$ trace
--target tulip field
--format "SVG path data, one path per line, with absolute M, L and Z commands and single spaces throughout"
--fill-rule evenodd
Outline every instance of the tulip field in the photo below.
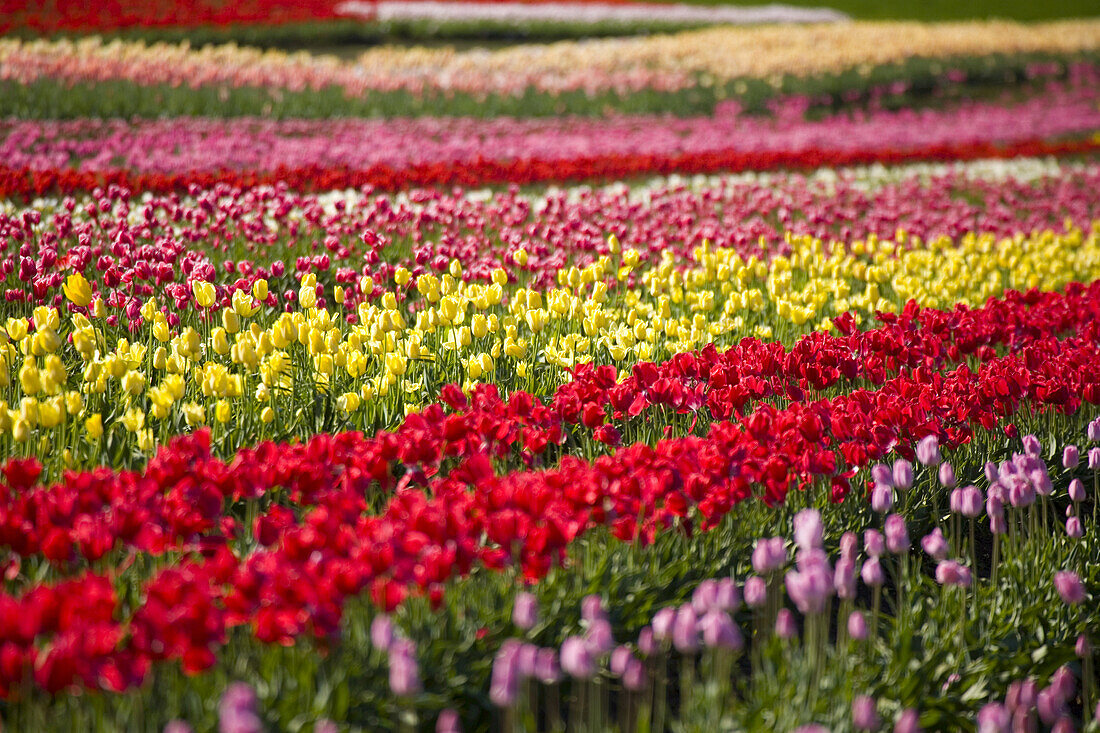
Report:
M 1100 731 L 1100 19 L 1070 0 L 1003 12 L 869 10 L 859 2 L 759 6 L 615 2 L 390 2 L 158 0 L 150 3 L 0 2 L 0 165 L 0 727 L 14 731 L 565 732 Z M 430 45 L 362 45 L 330 53 L 271 47 L 334 26 L 363 41 L 396 21 L 413 23 Z M 492 45 L 448 45 L 451 32 L 484 39 L 492 23 Z

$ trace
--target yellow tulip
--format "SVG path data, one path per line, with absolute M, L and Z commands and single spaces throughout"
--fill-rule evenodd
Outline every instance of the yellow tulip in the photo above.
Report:
M 87 306 L 91 302 L 92 296 L 91 286 L 82 273 L 72 273 L 65 281 L 63 285 L 63 291 L 66 298 L 75 305 L 79 307 Z

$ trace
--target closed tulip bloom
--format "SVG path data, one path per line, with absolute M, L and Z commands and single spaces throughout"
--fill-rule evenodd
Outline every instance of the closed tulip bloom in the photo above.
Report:
M 1041 454 L 1041 444 L 1037 437 L 1031 434 L 1024 436 L 1022 440 L 1025 453 L 1030 456 L 1035 457 L 1039 457 Z
M 665 641 L 671 637 L 672 628 L 676 615 L 676 609 L 671 607 L 667 607 L 660 610 L 654 615 L 652 623 L 653 637 L 659 641 Z
M 609 669 L 612 674 L 617 676 L 621 676 L 625 670 L 628 661 L 633 656 L 630 648 L 624 645 L 620 645 L 613 650 L 610 657 Z
M 858 548 L 858 537 L 853 531 L 847 531 L 842 536 L 839 543 L 840 551 L 841 558 L 854 558 Z
M 872 510 L 878 513 L 883 514 L 889 511 L 892 507 L 894 502 L 893 489 L 889 486 L 876 484 L 871 493 L 871 502 Z
M 535 677 L 544 684 L 552 684 L 557 682 L 561 677 L 561 670 L 559 665 L 557 652 L 553 649 L 549 648 L 542 648 L 537 652 L 535 663 Z
M 941 459 L 937 437 L 930 434 L 917 443 L 916 454 L 919 462 L 925 466 L 931 466 L 939 463 Z
M 850 600 L 855 597 L 856 589 L 856 563 L 854 559 L 846 557 L 842 557 L 836 564 L 834 575 L 834 590 L 839 598 Z
M 534 677 L 536 673 L 537 657 L 540 648 L 531 643 L 522 643 L 515 655 L 515 660 L 516 668 L 521 678 L 525 678 Z
M 390 618 L 385 615 L 378 615 L 371 622 L 370 633 L 371 642 L 378 650 L 387 651 L 394 641 L 394 633 L 393 624 Z
M 892 733 L 918 733 L 922 730 L 919 724 L 919 713 L 914 709 L 910 708 L 903 711 L 896 720 Z
M 1074 445 L 1067 445 L 1063 450 L 1062 462 L 1065 469 L 1074 469 L 1079 463 L 1080 458 L 1079 453 L 1079 449 Z
M 868 630 L 865 615 L 860 611 L 856 610 L 851 613 L 847 620 L 847 628 L 849 636 L 853 639 L 859 641 L 865 640 L 868 635 Z
M 224 733 L 260 733 L 263 729 L 262 721 L 257 711 L 257 700 L 255 692 L 251 686 L 242 682 L 237 682 L 229 685 L 219 704 L 219 732 Z
M 796 514 L 793 521 L 794 529 L 794 542 L 800 549 L 807 550 L 821 548 L 823 541 L 823 527 L 820 512 L 810 509 L 803 509 Z
M 900 515 L 894 514 L 887 517 L 884 524 L 884 531 L 887 549 L 892 553 L 899 554 L 906 552 L 910 545 L 910 541 L 905 521 Z
M 877 712 L 874 700 L 868 696 L 862 695 L 857 697 L 853 700 L 852 707 L 853 726 L 858 730 L 863 731 L 873 731 L 878 730 L 881 725 L 881 719 Z
M 1068 700 L 1073 696 L 1076 686 L 1076 680 L 1072 670 L 1068 665 L 1062 665 L 1053 675 L 1051 681 L 1051 686 L 1058 691 L 1059 695 L 1064 699 Z
M 645 666 L 640 660 L 635 657 L 631 656 L 627 662 L 624 670 L 622 674 L 622 679 L 624 688 L 630 691 L 639 691 L 645 688 L 647 680 Z
M 969 569 L 953 560 L 944 560 L 937 565 L 936 572 L 936 579 L 939 584 L 946 586 L 950 586 L 969 587 L 971 583 L 971 574 Z
M 952 514 L 961 514 L 962 494 L 962 489 L 954 489 L 949 496 L 949 509 Z
M 884 464 L 877 464 L 872 467 L 871 472 L 872 479 L 876 484 L 893 486 L 893 473 L 891 468 Z
M 1088 453 L 1088 465 L 1090 469 L 1095 470 L 1100 469 L 1100 448 L 1091 448 Z
M 1038 494 L 1044 496 L 1049 496 L 1053 490 L 1053 486 L 1049 474 L 1044 467 L 1033 470 L 1028 476 Z
M 415 645 L 411 640 L 403 639 L 397 639 L 391 645 L 389 651 L 390 686 L 393 694 L 399 697 L 407 697 L 419 693 L 421 689 L 418 666 L 415 656 Z
M 1100 419 L 1096 419 L 1089 423 L 1087 427 L 1087 435 L 1089 440 L 1095 442 L 1100 441 Z
M 582 601 L 582 610 L 581 615 L 583 620 L 592 621 L 605 617 L 605 613 L 601 597 L 595 594 L 592 594 L 585 597 Z
M 1069 605 L 1077 605 L 1084 601 L 1086 596 L 1086 591 L 1077 574 L 1071 571 L 1057 571 L 1054 576 L 1054 584 L 1057 591 L 1063 602 Z
M 938 478 L 940 484 L 946 488 L 951 488 L 955 486 L 956 482 L 956 477 L 951 463 L 945 461 L 939 465 Z
M 567 674 L 578 679 L 588 679 L 595 673 L 595 665 L 585 640 L 580 637 L 573 636 L 566 638 L 561 647 L 560 660 L 561 669 Z
M 1070 483 L 1068 489 L 1069 498 L 1074 502 L 1080 502 L 1085 500 L 1085 491 L 1084 486 L 1080 479 L 1073 479 Z
M 784 639 L 792 639 L 797 633 L 797 627 L 793 613 L 788 609 L 779 609 L 776 617 L 775 628 L 775 632 L 778 637 Z
M 693 608 L 698 616 L 704 614 L 714 606 L 716 602 L 718 585 L 716 580 L 712 579 L 706 579 L 699 584 L 695 589 L 692 595 L 691 603 Z
M 778 536 L 768 539 L 758 539 L 755 543 L 752 555 L 753 570 L 758 574 L 765 575 L 778 569 L 786 562 L 786 552 L 784 540 Z
M 717 584 L 714 598 L 713 607 L 724 611 L 731 612 L 736 611 L 740 604 L 740 597 L 736 583 L 730 578 L 722 578 Z
M 873 529 L 869 529 L 864 532 L 864 547 L 868 555 L 875 557 L 880 556 L 885 553 L 885 542 L 883 536 L 879 531 Z
M 536 597 L 532 594 L 528 592 L 521 592 L 516 595 L 513 610 L 513 622 L 517 628 L 528 630 L 534 627 L 537 622 L 538 612 L 538 605 Z
M 763 578 L 756 576 L 751 576 L 745 580 L 744 591 L 744 598 L 746 605 L 752 608 L 760 608 L 766 603 L 767 597 L 767 585 Z
M 691 653 L 697 650 L 699 646 L 699 634 L 698 619 L 690 604 L 684 604 L 677 611 L 672 629 L 672 638 L 674 647 L 682 653 Z
M 1012 720 L 1011 713 L 1005 706 L 995 702 L 991 702 L 982 707 L 977 718 L 977 727 L 978 733 L 1007 733 L 1011 730 Z
M 1051 685 L 1039 692 L 1036 703 L 1040 718 L 1042 722 L 1049 726 L 1053 725 L 1066 711 L 1066 701 L 1058 689 Z
M 653 656 L 658 650 L 652 626 L 646 626 L 639 632 L 639 636 L 637 644 L 639 651 L 646 656 Z
M 941 529 L 937 527 L 930 533 L 920 540 L 922 547 L 927 554 L 937 561 L 941 561 L 945 559 L 948 553 L 948 544 L 942 533 Z
M 999 478 L 998 465 L 993 461 L 987 461 L 984 465 L 984 474 L 991 485 L 997 482 Z
M 871 556 L 863 565 L 860 573 L 864 583 L 871 587 L 881 586 L 885 581 L 884 573 L 879 558 L 875 556 Z
M 520 644 L 513 639 L 508 639 L 498 652 L 494 659 L 491 675 L 489 696 L 494 705 L 505 708 L 513 705 L 519 689 L 520 677 L 516 663 L 516 659 Z
M 458 712 L 453 709 L 448 708 L 441 711 L 437 719 L 436 728 L 436 733 L 462 733 L 461 721 Z
M 600 618 L 591 622 L 587 631 L 585 637 L 593 656 L 599 657 L 611 651 L 615 644 L 610 623 L 607 619 Z
M 911 464 L 907 461 L 903 459 L 899 459 L 894 463 L 893 470 L 893 482 L 895 487 L 899 489 L 906 489 L 911 487 L 913 482 L 913 469 Z
M 1091 646 L 1089 643 L 1087 636 L 1083 635 L 1079 635 L 1075 643 L 1075 654 L 1080 658 L 1088 657 L 1091 652 Z
M 968 485 L 961 490 L 959 513 L 968 518 L 976 518 L 981 513 L 983 498 L 981 491 L 976 487 L 972 485 Z
M 1083 537 L 1083 528 L 1080 519 L 1076 516 L 1071 516 L 1066 521 L 1065 527 L 1067 536 L 1076 539 Z
M 699 627 L 702 632 L 703 642 L 707 647 L 738 651 L 744 647 L 744 639 L 739 629 L 726 612 L 711 608 L 699 621 Z

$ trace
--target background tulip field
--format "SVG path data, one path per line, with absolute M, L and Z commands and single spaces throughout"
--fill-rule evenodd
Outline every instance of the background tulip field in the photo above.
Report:
M 601 732 L 1100 731 L 1100 16 L 1091 2 L 723 2 L 363 0 L 155 0 L 147 3 L 0 0 L 0 719 L 5 730 L 190 732 L 485 731 Z

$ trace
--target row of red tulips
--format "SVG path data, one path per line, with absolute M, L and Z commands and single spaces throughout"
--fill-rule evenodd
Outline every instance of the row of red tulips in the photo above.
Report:
M 183 561 L 154 575 L 144 586 L 144 599 L 125 615 L 108 578 L 90 573 L 57 585 L 41 584 L 19 597 L 0 596 L 0 664 L 0 681 L 9 694 L 31 673 L 39 687 L 55 693 L 74 684 L 118 690 L 140 682 L 153 661 L 178 658 L 189 672 L 208 668 L 229 627 L 248 623 L 260 641 L 286 644 L 303 635 L 327 638 L 337 633 L 344 599 L 368 589 L 377 604 L 392 609 L 413 589 L 441 600 L 445 581 L 480 563 L 497 568 L 516 561 L 528 577 L 539 578 L 579 534 L 606 525 L 620 538 L 647 540 L 670 525 L 711 527 L 735 504 L 758 494 L 768 503 L 782 502 L 791 487 L 825 481 L 837 501 L 847 495 L 854 471 L 894 450 L 906 454 L 918 438 L 936 434 L 945 447 L 965 443 L 977 429 L 992 430 L 1023 407 L 1074 412 L 1082 400 L 1100 404 L 1100 354 L 1094 308 L 1070 308 L 1065 313 L 1083 311 L 1076 336 L 1059 342 L 1052 331 L 1036 333 L 1015 354 L 987 359 L 976 372 L 964 365 L 945 375 L 923 366 L 885 381 L 879 389 L 777 408 L 766 404 L 744 419 L 716 424 L 706 438 L 688 437 L 629 447 L 591 462 L 567 457 L 558 468 L 494 476 L 487 448 L 466 445 L 469 455 L 458 454 L 463 421 L 444 418 L 441 408 L 411 425 L 437 418 L 452 434 L 449 442 L 460 464 L 425 490 L 399 486 L 380 514 L 368 514 L 368 500 L 376 484 L 391 486 L 393 461 L 403 458 L 392 435 L 371 441 L 358 434 L 319 435 L 301 447 L 266 445 L 243 451 L 228 465 L 211 458 L 207 433 L 179 438 L 155 457 L 142 478 L 128 473 L 126 481 L 148 480 L 184 501 L 211 507 L 208 522 L 221 530 L 194 539 Z M 228 543 L 236 524 L 218 512 L 227 498 L 257 500 L 262 494 L 271 504 L 250 529 L 263 548 L 239 558 Z M 35 480 L 33 466 L 13 462 L 4 470 L 10 486 L 23 490 Z M 1095 299 L 1094 289 L 1071 288 L 1075 306 Z M 111 568 L 122 573 L 134 554 Z M 1017 302 L 1050 300 L 1035 296 Z
M 1055 335 L 1073 335 L 1100 315 L 1100 282 L 1087 287 L 1072 286 L 1066 293 L 1010 293 L 980 309 L 946 312 L 909 306 L 899 317 L 883 313 L 884 325 L 867 331 L 855 330 L 850 319 L 838 318 L 839 336 L 816 332 L 801 337 L 789 352 L 781 343 L 748 338 L 722 353 L 712 346 L 656 364 L 642 363 L 620 379 L 613 367 L 582 364 L 547 403 L 521 391 L 502 401 L 494 385 L 480 385 L 468 397 L 453 384 L 442 388 L 442 403 L 410 415 L 397 431 L 357 441 L 355 451 L 376 458 L 367 477 L 382 493 L 439 480 L 453 460 L 461 460 L 455 476 L 483 469 L 487 459 L 517 456 L 529 467 L 552 446 L 587 435 L 604 444 L 617 445 L 658 408 L 722 421 L 744 413 L 752 403 L 775 397 L 800 403 L 839 383 L 880 385 L 905 370 L 939 370 L 973 355 L 983 362 L 996 357 L 999 346 L 1012 350 Z M 203 538 L 220 542 L 238 532 L 237 523 L 224 513 L 224 503 L 259 498 L 269 486 L 284 486 L 296 506 L 313 506 L 326 483 L 317 476 L 263 467 L 277 454 L 272 466 L 294 466 L 310 446 L 265 446 L 244 452 L 228 465 L 211 457 L 205 448 L 197 454 L 161 453 L 140 473 L 100 468 L 90 472 L 68 474 L 63 483 L 35 488 L 40 471 L 35 460 L 9 462 L 0 489 L 0 544 L 20 560 L 43 557 L 62 570 L 78 559 L 94 563 L 120 547 L 158 555 Z M 260 523 L 262 538 L 270 537 L 287 515 L 277 512 Z
M 522 159 L 505 161 L 481 158 L 452 162 L 423 163 L 400 167 L 378 164 L 362 169 L 307 167 L 293 169 L 281 167 L 268 171 L 202 171 L 171 173 L 134 173 L 127 169 L 84 171 L 65 169 L 38 170 L 0 166 L 0 197 L 32 197 L 55 193 L 83 192 L 114 184 L 138 192 L 199 191 L 221 183 L 238 188 L 284 183 L 293 190 L 316 191 L 369 186 L 384 192 L 419 186 L 482 186 L 492 184 L 526 185 L 549 181 L 627 178 L 655 174 L 792 169 L 800 170 L 879 163 L 889 165 L 920 161 L 957 161 L 983 159 L 1005 159 L 1023 156 L 1065 156 L 1086 155 L 1100 150 L 1100 142 L 1093 139 L 1064 141 L 1034 139 L 1001 144 L 981 142 L 945 144 L 908 148 L 878 148 L 871 150 L 813 149 L 750 152 L 734 149 L 696 153 L 580 155 L 569 159 Z

